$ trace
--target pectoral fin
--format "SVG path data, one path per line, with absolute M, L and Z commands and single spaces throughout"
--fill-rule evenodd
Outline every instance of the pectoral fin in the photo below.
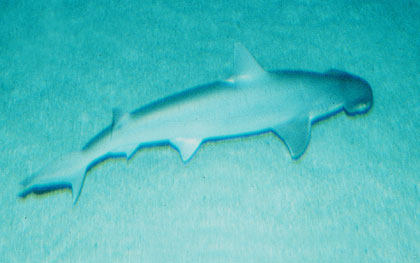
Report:
M 310 138 L 311 123 L 308 116 L 301 116 L 286 123 L 273 127 L 273 131 L 284 141 L 288 148 L 290 152 L 293 159 L 298 159 L 304 152 L 309 142 Z
M 170 140 L 170 142 L 179 152 L 183 161 L 186 162 L 192 157 L 199 147 L 202 141 L 202 139 L 190 138 L 178 138 Z

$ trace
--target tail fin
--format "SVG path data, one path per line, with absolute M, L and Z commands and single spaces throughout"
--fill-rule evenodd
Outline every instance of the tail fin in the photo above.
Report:
M 86 172 L 86 170 L 85 169 L 81 169 L 75 174 L 74 175 L 71 181 L 72 192 L 73 200 L 73 205 L 76 203 L 80 195 Z
M 87 168 L 83 159 L 83 154 L 79 152 L 75 152 L 64 156 L 57 160 L 47 165 L 38 172 L 22 181 L 21 184 L 25 187 L 19 194 L 20 197 L 25 197 L 32 192 L 37 193 L 44 193 L 52 190 L 71 187 L 73 198 L 73 205 L 77 202 L 84 180 Z

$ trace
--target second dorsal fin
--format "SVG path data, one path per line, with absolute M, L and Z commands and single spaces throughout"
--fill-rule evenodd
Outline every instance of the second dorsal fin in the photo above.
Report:
M 112 128 L 112 130 L 117 129 L 126 123 L 130 116 L 130 114 L 126 112 L 124 112 L 117 108 L 114 108 L 113 111 Z

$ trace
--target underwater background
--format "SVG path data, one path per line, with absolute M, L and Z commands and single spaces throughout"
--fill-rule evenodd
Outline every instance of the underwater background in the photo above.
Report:
M 0 7 L 0 214 L 0 262 L 420 262 L 420 2 L 415 0 L 387 1 L 337 0 L 301 1 L 160 1 L 156 0 L 128 1 L 22 1 L 0 0 Z M 265 69 L 302 69 L 322 72 L 332 68 L 345 70 L 366 79 L 373 88 L 374 104 L 369 113 L 351 118 L 342 113 L 313 125 L 310 146 L 298 161 L 292 161 L 285 145 L 272 133 L 205 143 L 187 165 L 182 162 L 176 150 L 168 146 L 142 148 L 127 162 L 123 159 L 111 159 L 96 166 L 87 173 L 79 201 L 73 207 L 71 190 L 65 189 L 19 199 L 20 181 L 63 154 L 77 150 L 111 122 L 113 107 L 130 111 L 152 101 L 196 85 L 230 77 L 233 66 L 233 48 L 235 41 L 244 44 Z

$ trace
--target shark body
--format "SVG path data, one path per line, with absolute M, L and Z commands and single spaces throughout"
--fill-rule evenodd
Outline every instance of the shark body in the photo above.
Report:
M 32 192 L 42 192 L 57 188 L 72 187 L 73 203 L 77 201 L 87 171 L 96 164 L 110 157 L 123 156 L 130 158 L 140 146 L 152 146 L 157 144 L 168 143 L 178 150 L 184 163 L 190 160 L 202 143 L 208 140 L 255 134 L 272 131 L 280 137 L 287 146 L 293 159 L 298 159 L 304 152 L 310 140 L 311 124 L 335 114 L 343 110 L 349 115 L 368 112 L 372 105 L 372 89 L 366 81 L 358 77 L 342 71 L 332 70 L 322 73 L 303 71 L 265 71 L 242 44 L 235 44 L 234 59 L 235 68 L 233 76 L 225 80 L 198 86 L 148 104 L 130 113 L 121 114 L 115 111 L 112 124 L 92 139 L 81 151 L 69 153 L 54 161 L 23 181 L 24 189 L 20 194 L 21 198 Z

